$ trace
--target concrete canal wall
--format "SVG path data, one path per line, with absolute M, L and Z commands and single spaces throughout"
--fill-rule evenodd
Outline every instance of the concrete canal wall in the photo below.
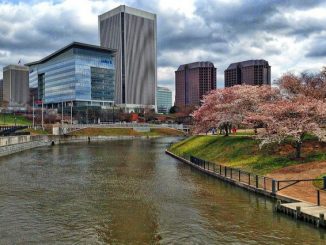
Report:
M 203 167 L 197 165 L 186 159 L 176 155 L 171 152 L 167 150 L 166 149 L 166 153 L 171 156 L 197 169 L 202 172 L 219 179 L 247 190 L 253 192 L 263 195 L 276 200 L 280 200 L 284 202 L 299 202 L 299 200 L 289 197 L 277 194 L 276 192 L 271 191 L 271 189 L 265 189 L 257 187 L 254 183 L 250 184 L 239 181 L 236 178 L 228 177 L 215 171 L 203 168 Z
M 58 144 L 75 143 L 80 142 L 95 142 L 117 140 L 128 140 L 138 138 L 143 138 L 145 139 L 149 137 L 143 136 L 89 136 L 91 137 L 85 136 L 64 136 L 42 135 L 34 136 L 26 135 L 21 136 L 16 136 L 0 137 L 0 157 L 8 155 L 30 149 L 36 148 L 37 147 L 53 145 Z
M 237 174 L 232 176 L 232 169 L 236 170 L 228 167 L 231 171 L 231 175 L 227 175 L 226 167 L 224 165 L 224 171 L 216 170 L 214 166 L 208 167 L 204 165 L 197 163 L 192 160 L 188 160 L 182 157 L 178 156 L 167 150 L 166 149 L 166 153 L 175 158 L 197 169 L 202 172 L 211 176 L 217 178 L 234 185 L 247 190 L 253 192 L 266 196 L 275 200 L 277 200 L 277 204 L 275 210 L 289 215 L 294 217 L 295 219 L 299 219 L 316 225 L 316 227 L 326 227 L 326 223 L 325 219 L 326 213 L 326 208 L 302 201 L 288 196 L 280 195 L 276 192 L 276 188 L 262 188 L 258 183 L 258 177 L 256 174 L 255 178 L 257 182 L 253 181 L 253 183 L 246 183 L 242 182 L 237 178 Z M 238 169 L 239 177 L 241 171 Z M 276 183 L 277 179 L 272 182 Z

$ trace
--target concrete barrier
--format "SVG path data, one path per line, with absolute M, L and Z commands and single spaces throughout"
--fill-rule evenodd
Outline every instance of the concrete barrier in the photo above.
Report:
M 16 136 L 0 137 L 0 157 L 8 155 L 30 149 L 43 146 L 48 146 L 52 145 L 61 144 L 84 142 L 96 142 L 118 140 L 129 140 L 137 138 L 146 139 L 154 137 L 140 136 L 78 136 L 64 135 L 60 136 L 52 135 L 47 135 L 29 136 L 24 135 L 22 136 Z

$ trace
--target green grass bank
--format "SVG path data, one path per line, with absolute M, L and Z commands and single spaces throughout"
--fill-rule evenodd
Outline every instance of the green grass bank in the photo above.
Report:
M 19 126 L 27 126 L 32 125 L 32 121 L 28 120 L 27 118 L 22 115 L 6 114 L 0 114 L 0 126 L 15 125 L 15 124 Z
M 244 136 L 233 136 L 229 137 L 217 136 L 192 136 L 171 146 L 168 150 L 180 156 L 185 155 L 191 155 L 213 162 L 241 169 L 258 174 L 264 175 L 278 169 L 295 164 L 316 161 L 321 161 L 326 160 L 326 144 L 317 141 L 313 139 L 308 139 L 304 142 L 302 150 L 302 159 L 299 160 L 294 158 L 294 148 L 289 144 L 285 143 L 281 145 L 273 144 L 259 149 L 259 142 L 250 137 Z

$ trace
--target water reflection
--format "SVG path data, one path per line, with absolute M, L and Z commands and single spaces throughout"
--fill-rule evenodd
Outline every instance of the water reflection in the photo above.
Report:
M 0 162 L 0 244 L 26 243 L 32 242 L 41 244 L 59 242 L 63 243 L 112 244 L 151 244 L 155 243 L 168 244 L 172 243 L 185 244 L 324 244 L 324 231 L 315 229 L 308 225 L 296 222 L 285 216 L 274 213 L 272 203 L 268 200 L 214 179 L 198 172 L 166 155 L 163 150 L 172 139 L 118 141 L 101 143 L 65 145 L 41 148 L 2 158 Z

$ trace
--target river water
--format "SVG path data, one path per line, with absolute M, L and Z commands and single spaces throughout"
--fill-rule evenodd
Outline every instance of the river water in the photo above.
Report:
M 325 232 L 302 222 L 297 222 L 286 216 L 273 212 L 273 205 L 270 200 L 222 182 L 199 172 L 165 154 L 164 150 L 174 138 L 161 138 L 150 140 L 132 140 L 97 143 L 82 143 L 40 148 L 1 158 L 0 163 L 0 244 L 145 244 L 292 244 L 326 244 Z

